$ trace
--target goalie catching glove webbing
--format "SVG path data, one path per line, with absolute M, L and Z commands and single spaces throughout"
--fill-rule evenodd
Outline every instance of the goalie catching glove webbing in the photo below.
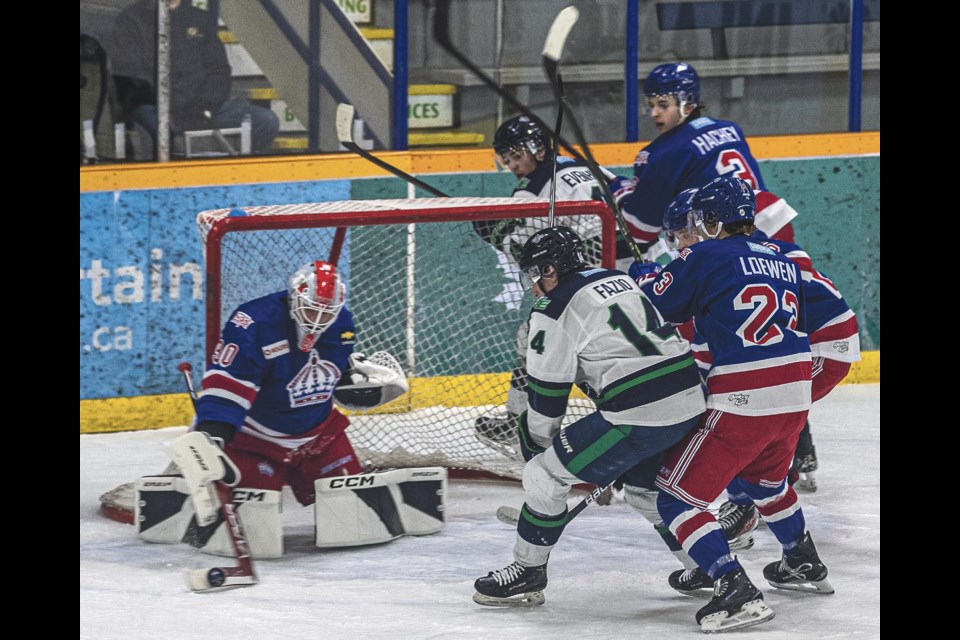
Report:
M 375 407 L 395 399 L 410 390 L 402 368 L 394 357 L 386 351 L 379 351 L 367 357 L 360 353 L 351 354 L 349 368 L 344 372 L 339 384 L 334 391 L 334 397 L 338 404 L 349 409 L 367 409 Z
M 235 486 L 240 478 L 239 470 L 213 439 L 205 431 L 191 431 L 165 444 L 166 451 L 179 468 L 186 482 L 194 503 L 197 521 L 200 526 L 212 524 L 216 519 L 221 505 L 216 493 L 215 484 L 218 480 L 228 486 Z

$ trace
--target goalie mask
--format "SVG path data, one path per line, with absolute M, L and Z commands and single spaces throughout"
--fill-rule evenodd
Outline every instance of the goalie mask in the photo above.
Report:
M 288 295 L 291 317 L 297 325 L 298 341 L 302 346 L 309 336 L 319 336 L 335 321 L 345 302 L 346 288 L 335 265 L 324 261 L 315 261 L 300 267 L 291 277 L 288 284 Z

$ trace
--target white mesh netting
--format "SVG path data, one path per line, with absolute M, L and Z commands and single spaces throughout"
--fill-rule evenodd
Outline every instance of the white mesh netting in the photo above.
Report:
M 522 201 L 506 198 L 451 198 L 437 199 L 353 201 L 224 209 L 199 213 L 197 220 L 208 261 L 208 335 L 241 302 L 285 288 L 287 276 L 303 263 L 329 257 L 338 224 L 348 228 L 338 262 L 348 288 L 348 303 L 358 328 L 358 350 L 368 354 L 385 349 L 397 358 L 410 380 L 411 392 L 383 407 L 366 412 L 350 411 L 350 439 L 367 467 L 441 466 L 482 471 L 519 478 L 522 462 L 478 441 L 474 426 L 477 418 L 502 411 L 517 358 L 518 329 L 528 314 L 533 298 L 522 291 L 514 264 L 479 236 L 472 221 L 479 212 L 491 218 L 547 218 L 547 201 Z M 557 224 L 588 221 L 596 229 L 609 214 L 599 202 L 557 203 Z M 567 422 L 592 411 L 592 403 L 582 396 L 571 399 Z M 596 239 L 587 243 L 591 260 L 599 265 L 603 252 L 612 257 L 615 248 Z

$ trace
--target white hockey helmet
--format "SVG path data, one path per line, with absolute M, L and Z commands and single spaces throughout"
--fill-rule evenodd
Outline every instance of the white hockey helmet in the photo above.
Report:
M 298 328 L 298 335 L 301 340 L 307 335 L 318 335 L 324 332 L 336 319 L 345 302 L 346 288 L 335 265 L 324 261 L 315 261 L 302 266 L 289 278 L 288 291 L 290 314 Z

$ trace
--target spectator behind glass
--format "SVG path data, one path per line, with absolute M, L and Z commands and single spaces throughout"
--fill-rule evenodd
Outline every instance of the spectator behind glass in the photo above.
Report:
M 248 113 L 251 123 L 251 145 L 253 154 L 269 151 L 279 129 L 279 119 L 268 109 L 251 104 L 246 99 L 230 99 L 231 70 L 224 46 L 218 36 L 216 16 L 181 0 L 169 0 L 170 32 L 170 125 L 172 137 L 188 130 L 239 127 Z M 157 132 L 156 83 L 157 27 L 157 0 L 138 0 L 120 13 L 114 25 L 111 56 L 120 91 L 129 108 L 132 119 L 146 129 L 156 143 Z

